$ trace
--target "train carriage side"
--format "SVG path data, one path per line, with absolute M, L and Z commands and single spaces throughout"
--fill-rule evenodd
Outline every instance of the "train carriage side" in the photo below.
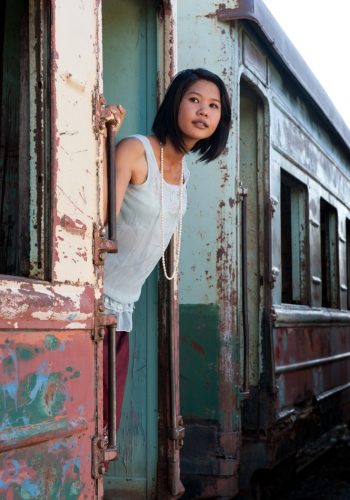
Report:
M 179 58 L 180 66 L 205 65 L 209 61 L 230 85 L 234 115 L 231 140 L 227 152 L 216 167 L 193 166 L 189 213 L 185 226 L 180 294 L 181 386 L 181 407 L 185 420 L 187 437 L 182 453 L 182 474 L 189 496 L 227 496 L 227 485 L 244 489 L 262 477 L 261 473 L 292 457 L 304 444 L 337 424 L 349 420 L 349 351 L 350 317 L 348 306 L 349 211 L 347 197 L 350 179 L 350 132 L 325 93 L 261 1 L 256 0 L 228 8 L 223 5 L 213 13 L 209 3 L 198 6 L 196 29 L 188 30 L 188 5 L 178 9 L 183 24 Z M 199 35 L 203 29 L 208 34 L 204 45 Z M 247 193 L 247 206 L 244 212 L 242 201 Z M 186 49 L 196 46 L 195 55 Z M 214 62 L 213 53 L 221 53 Z
M 99 222 L 98 167 L 103 151 L 101 137 L 96 131 L 100 86 L 99 2 L 60 2 L 23 0 L 16 2 L 1 2 L 1 80 L 0 246 L 0 497 L 4 499 L 23 498 L 96 498 L 102 496 L 103 443 L 102 398 L 102 346 L 98 339 L 99 300 L 102 282 L 101 268 L 94 252 L 94 225 Z
M 274 376 L 277 390 L 276 407 L 277 417 L 282 426 L 290 427 L 295 419 L 311 423 L 310 430 L 305 426 L 301 433 L 311 435 L 319 425 L 324 430 L 349 419 L 349 350 L 350 319 L 348 299 L 348 255 L 349 235 L 347 231 L 349 216 L 348 194 L 350 185 L 350 165 L 349 142 L 337 133 L 314 106 L 280 76 L 271 71 L 271 84 L 273 88 L 273 108 L 271 122 L 271 175 L 270 198 L 277 201 L 276 210 L 272 218 L 272 252 L 271 261 L 272 271 L 276 270 L 276 279 L 272 294 Z M 280 241 L 280 248 L 273 243 Z M 291 442 L 292 449 L 297 445 Z
M 218 159 L 208 164 L 196 162 L 196 157 L 188 158 L 191 175 L 188 191 L 188 209 L 184 220 L 180 270 L 180 380 L 181 410 L 186 430 L 184 445 L 182 452 L 181 471 L 188 498 L 231 497 L 238 491 L 237 472 L 239 460 L 236 452 L 239 435 L 239 347 L 236 326 L 236 305 L 237 301 L 236 276 L 237 246 L 232 244 L 236 238 L 236 156 L 237 146 L 234 131 L 225 151 Z M 198 0 L 193 2 L 178 2 L 178 57 L 179 69 L 190 67 L 205 67 L 221 76 L 226 84 L 236 113 L 238 101 L 235 91 L 238 75 L 235 70 L 237 47 L 229 24 L 219 23 L 212 11 L 214 2 Z
M 263 450 L 260 459 L 268 466 L 274 466 L 293 455 L 309 441 L 338 424 L 349 421 L 349 349 L 350 317 L 348 309 L 348 224 L 349 210 L 347 196 L 350 178 L 349 132 L 330 102 L 302 61 L 298 62 L 298 55 L 290 48 L 288 56 L 290 65 L 300 66 L 294 75 L 257 35 L 251 31 L 252 26 L 242 25 L 243 64 L 248 67 L 243 73 L 253 81 L 252 74 L 258 76 L 257 68 L 266 60 L 268 65 L 269 139 L 269 168 L 265 210 L 265 237 L 266 259 L 264 321 L 261 326 L 262 363 L 260 367 L 260 379 L 255 403 L 253 395 L 242 408 L 242 438 L 241 485 L 249 470 L 256 473 L 259 469 L 259 450 Z M 260 433 L 267 443 L 263 448 L 253 433 Z M 250 287 L 247 300 L 255 307 Z M 274 39 L 278 48 L 278 38 L 275 34 Z

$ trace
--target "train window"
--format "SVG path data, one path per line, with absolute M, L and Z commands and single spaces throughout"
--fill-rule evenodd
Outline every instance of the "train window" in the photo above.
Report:
M 308 259 L 308 223 L 307 218 L 308 196 L 307 187 L 285 171 L 281 171 L 281 233 L 282 287 L 282 302 L 294 304 L 308 304 L 309 300 Z
M 320 207 L 321 229 L 321 265 L 322 287 L 322 307 L 339 308 L 339 286 L 338 243 L 338 221 L 336 209 L 323 199 L 321 199 Z
M 347 280 L 347 309 L 350 309 L 350 220 L 346 218 L 346 260 Z
M 0 127 L 0 274 L 20 276 L 42 279 L 49 279 L 50 262 L 50 176 L 49 169 L 50 147 L 50 87 L 49 83 L 50 17 L 49 0 L 19 0 L 15 2 L 6 0 L 0 4 L 1 19 L 0 24 L 0 94 L 1 102 Z

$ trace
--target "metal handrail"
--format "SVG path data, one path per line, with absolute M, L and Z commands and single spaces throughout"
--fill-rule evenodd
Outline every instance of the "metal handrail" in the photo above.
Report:
M 108 325 L 108 415 L 108 438 L 107 449 L 115 449 L 117 441 L 116 436 L 117 434 L 116 409 L 116 334 L 115 325 Z M 115 157 L 115 135 L 114 122 L 110 121 L 106 122 L 107 136 L 107 164 L 108 196 L 107 218 L 108 228 L 108 239 L 116 243 L 117 238 L 116 223 L 116 180 Z
M 241 225 L 242 253 L 241 257 L 242 263 L 242 302 L 243 336 L 243 394 L 246 398 L 249 394 L 249 331 L 248 308 L 248 273 L 247 250 L 247 200 L 248 190 L 243 188 L 241 190 L 242 210 Z
M 108 205 L 107 209 L 108 231 L 108 239 L 116 242 L 117 238 L 116 229 L 116 180 L 115 157 L 115 136 L 114 123 L 110 121 L 106 123 L 107 133 L 107 168 L 108 190 Z

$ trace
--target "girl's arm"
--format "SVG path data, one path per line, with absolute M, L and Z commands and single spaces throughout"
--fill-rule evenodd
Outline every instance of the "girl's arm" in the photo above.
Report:
M 126 138 L 119 143 L 116 147 L 115 154 L 116 184 L 116 214 L 119 214 L 129 183 L 137 184 L 141 184 L 147 179 L 147 163 L 145 157 L 144 147 L 140 141 L 134 138 Z M 108 189 L 107 168 L 107 152 L 105 152 L 104 159 L 104 187 L 103 214 L 104 225 L 107 221 Z M 115 129 L 119 129 L 125 117 L 125 111 L 123 107 L 119 105 L 117 106 L 107 106 L 107 110 L 113 114 L 111 121 L 115 121 L 117 125 Z
M 128 185 L 131 184 L 139 185 L 146 181 L 148 172 L 148 168 L 143 144 L 138 139 L 130 137 L 123 140 L 117 145 L 115 157 L 116 179 L 116 213 L 119 214 Z

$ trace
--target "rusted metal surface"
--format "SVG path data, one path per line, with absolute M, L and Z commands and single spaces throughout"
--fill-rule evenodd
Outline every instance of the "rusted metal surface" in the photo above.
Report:
M 0 328 L 19 328 L 40 329 L 57 328 L 61 329 L 92 328 L 94 311 L 95 291 L 92 286 L 86 287 L 60 284 L 55 286 L 31 281 L 14 280 L 1 280 L 0 294 L 1 306 Z
M 167 498 L 176 498 L 184 493 L 184 488 L 180 478 L 180 449 L 183 443 L 185 433 L 180 413 L 179 374 L 179 339 L 178 284 L 177 276 L 173 281 L 167 281 L 162 274 L 160 289 L 160 303 L 166 304 L 165 296 L 168 300 L 168 306 L 161 309 L 159 331 L 161 352 L 160 356 L 169 360 L 164 367 L 167 375 L 163 372 L 163 363 L 160 364 L 160 373 L 163 381 L 160 385 L 160 395 L 166 394 L 166 403 L 160 407 L 163 412 L 164 431 L 160 435 L 160 459 L 159 468 L 160 480 L 166 481 L 168 489 L 163 482 L 159 489 L 159 494 Z M 163 95 L 177 71 L 177 0 L 167 0 L 163 2 L 160 20 L 163 31 L 163 44 L 161 48 L 164 53 L 164 65 L 160 69 L 160 76 L 162 83 L 160 90 L 159 101 Z M 177 245 L 176 235 L 172 238 L 167 254 L 167 260 L 171 270 L 175 262 L 175 249 Z M 163 338 L 167 331 L 168 340 Z
M 308 327 L 291 326 L 287 328 L 279 328 L 274 331 L 275 357 L 278 391 L 278 408 L 281 409 L 308 401 L 314 397 L 318 397 L 324 393 L 344 384 L 349 380 L 350 372 L 350 342 L 348 332 L 349 326 L 328 326 L 322 327 L 310 322 Z
M 95 269 L 93 261 L 94 224 L 98 219 L 98 186 L 97 165 L 101 165 L 102 141 L 95 135 L 92 103 L 95 90 L 100 86 L 99 62 L 101 48 L 98 42 L 100 17 L 99 2 L 94 0 L 77 4 L 51 1 L 51 19 L 45 17 L 49 12 L 47 2 L 42 0 L 30 12 L 32 25 L 29 30 L 31 67 L 28 100 L 39 108 L 32 117 L 22 116 L 23 120 L 29 119 L 32 162 L 22 166 L 31 172 L 32 178 L 23 176 L 22 183 L 38 183 L 37 192 L 33 187 L 30 199 L 33 267 L 28 274 L 42 280 L 3 276 L 0 282 L 0 389 L 1 394 L 0 467 L 0 496 L 5 499 L 20 498 L 102 498 L 102 465 L 106 456 L 93 447 L 94 437 L 102 436 L 102 343 L 96 341 L 97 331 L 101 324 L 96 304 L 101 292 L 101 267 Z M 83 17 L 86 29 L 76 32 L 76 25 Z M 74 33 L 74 44 L 67 33 Z M 51 184 L 51 200 L 47 188 Z M 51 207 L 53 217 L 47 217 Z
M 220 5 L 210 0 L 194 0 L 185 4 L 166 0 L 159 22 L 164 34 L 164 63 L 159 72 L 159 86 L 163 90 L 177 69 L 177 55 L 180 67 L 208 66 L 224 78 L 231 94 L 234 112 L 233 133 L 226 151 L 215 165 L 193 167 L 189 198 L 192 202 L 185 220 L 180 300 L 178 284 L 160 286 L 160 355 L 159 498 L 174 498 L 184 491 L 179 474 L 179 449 L 184 438 L 179 408 L 179 333 L 184 348 L 184 386 L 194 389 L 183 398 L 188 439 L 183 450 L 183 477 L 201 498 L 234 495 L 238 487 L 238 468 L 242 455 L 255 460 L 248 471 L 243 461 L 240 475 L 254 473 L 254 467 L 269 467 L 296 452 L 307 436 L 349 414 L 350 388 L 350 356 L 348 298 L 348 209 L 349 135 L 326 96 L 290 46 L 259 0 L 229 1 Z M 5 498 L 102 497 L 103 462 L 111 457 L 102 434 L 102 342 L 105 327 L 114 321 L 104 315 L 98 300 L 101 295 L 103 252 L 115 248 L 102 235 L 98 209 L 103 203 L 96 183 L 102 169 L 100 37 L 100 0 L 75 3 L 52 2 L 51 59 L 51 128 L 52 234 L 45 240 L 42 230 L 48 211 L 44 190 L 31 203 L 39 205 L 38 262 L 44 263 L 43 272 L 33 268 L 33 276 L 48 278 L 47 263 L 52 262 L 52 282 L 5 277 L 0 281 L 0 409 L 4 418 L 0 424 L 0 494 Z M 250 398 L 241 411 L 242 354 L 240 295 L 241 269 L 238 185 L 246 162 L 245 178 L 254 201 L 248 207 L 249 236 L 247 297 L 250 302 Z M 298 290 L 283 297 L 291 303 L 283 303 L 281 227 L 286 204 L 281 203 L 281 170 L 301 182 L 307 190 L 308 211 L 300 197 L 292 200 L 291 216 L 294 232 L 302 226 L 298 253 L 291 253 L 295 276 L 304 268 Z M 254 88 L 248 132 L 244 137 L 250 156 L 238 145 L 244 110 L 239 111 L 241 76 Z M 45 175 L 44 90 L 33 87 L 41 107 L 37 115 L 36 150 L 39 176 Z M 322 199 L 334 210 L 331 254 L 322 257 Z M 336 300 L 325 303 L 325 269 L 329 261 L 340 280 L 329 279 Z M 331 134 L 315 113 L 315 105 L 323 108 L 324 118 L 342 137 Z M 263 34 L 273 50 L 267 53 L 255 30 Z M 43 75 L 43 52 L 38 53 L 37 75 Z M 178 301 L 185 321 L 179 332 Z M 140 493 L 137 486 L 124 494 L 134 498 Z M 84 30 L 76 32 L 76 24 L 84 17 Z M 136 424 L 129 431 L 131 453 Z M 241 412 L 245 426 L 242 452 Z M 304 90 L 288 78 L 292 72 Z M 75 33 L 74 46 L 66 33 Z M 47 248 L 52 244 L 52 255 L 48 257 Z M 306 209 L 297 219 L 295 212 Z
M 258 310 L 248 318 L 255 327 L 252 342 L 252 396 L 246 407 L 249 419 L 242 451 L 250 439 L 248 457 L 257 459 L 251 469 L 272 465 L 296 452 L 307 436 L 345 416 L 349 395 L 349 348 L 345 339 L 349 328 L 349 313 L 339 309 L 347 307 L 347 289 L 345 256 L 348 180 L 349 135 L 347 131 L 342 137 L 330 134 L 325 122 L 319 121 L 314 105 L 325 108 L 334 130 L 342 133 L 343 121 L 333 114 L 334 109 L 308 70 L 300 72 L 303 67 L 285 69 L 289 58 L 297 60 L 294 52 L 283 54 L 284 66 L 278 44 L 285 41 L 284 35 L 275 40 L 273 56 L 268 54 L 249 23 L 232 23 L 234 72 L 241 72 L 260 98 L 249 133 L 243 138 L 253 157 L 247 156 L 247 179 L 256 199 L 250 206 L 249 220 L 255 240 L 259 242 L 249 256 L 251 285 L 249 291 L 252 307 Z M 205 303 L 220 304 L 218 331 L 226 351 L 216 357 L 216 337 L 212 335 L 212 359 L 219 360 L 217 369 L 219 402 L 212 401 L 210 389 L 206 394 L 207 405 L 219 405 L 222 414 L 206 426 L 195 413 L 206 413 L 204 402 L 198 394 L 195 403 L 184 401 L 188 440 L 184 447 L 183 461 L 186 484 L 202 497 L 224 491 L 223 480 L 217 482 L 218 490 L 213 489 L 215 473 L 213 451 L 218 422 L 229 430 L 231 425 L 225 418 L 227 409 L 234 409 L 230 416 L 240 414 L 237 402 L 232 397 L 235 375 L 231 355 L 236 353 L 228 343 L 237 326 L 235 312 L 237 300 L 234 293 L 237 279 L 229 246 L 240 245 L 240 239 L 224 230 L 229 226 L 226 204 L 235 212 L 235 199 L 231 204 L 225 197 L 227 187 L 236 192 L 228 169 L 219 180 L 202 166 L 200 178 L 192 171 L 192 182 L 201 188 L 190 190 L 190 198 L 201 215 L 187 218 L 184 234 L 181 303 L 183 320 L 192 324 L 182 326 L 184 350 L 184 388 L 195 380 L 202 386 L 207 382 L 194 374 L 210 357 L 205 330 L 199 330 Z M 186 26 L 186 6 L 181 6 L 180 17 L 184 23 L 179 52 L 180 68 L 193 65 L 187 49 L 195 47 L 196 64 L 202 52 L 211 62 L 209 50 L 201 46 L 200 32 L 206 25 L 206 43 L 211 40 L 210 51 L 215 51 L 215 29 L 225 30 L 213 20 L 248 19 L 247 11 L 262 2 L 228 2 L 213 13 L 200 16 L 203 3 L 193 5 L 203 26 L 195 30 Z M 294 283 L 289 306 L 282 303 L 281 230 L 286 204 L 281 204 L 281 169 L 300 181 L 307 188 L 302 196 L 291 193 L 291 229 L 294 233 L 291 257 Z M 322 287 L 326 287 L 320 248 L 322 226 L 319 201 L 321 197 L 336 210 L 330 244 L 333 253 L 324 260 L 333 260 L 333 278 L 337 273 L 335 261 L 339 258 L 339 283 L 336 279 L 330 284 L 339 294 L 339 301 L 329 302 L 333 310 L 322 309 Z M 217 232 L 215 241 L 212 234 L 214 206 L 212 193 L 216 186 L 220 186 L 217 203 L 216 221 Z M 194 450 L 194 436 L 205 441 L 208 446 L 197 455 Z M 303 89 L 288 82 L 287 76 L 294 70 Z M 250 180 L 256 160 L 258 182 Z M 235 456 L 239 447 L 233 438 L 231 458 Z M 211 179 L 209 192 L 203 184 L 203 178 Z M 218 250 L 214 269 L 211 251 Z M 275 30 L 275 24 L 265 25 L 262 30 Z M 209 330 L 212 326 L 208 312 L 205 325 Z M 251 20 L 256 24 L 258 12 L 252 12 Z M 203 480 L 204 475 L 211 475 L 211 484 Z M 316 350 L 316 344 L 326 349 L 322 354 Z M 241 467 L 241 475 L 245 475 L 246 461 Z M 332 402 L 341 412 L 336 417 Z M 200 250 L 203 244 L 209 247 L 207 253 Z M 193 370 L 185 365 L 192 362 L 195 366 Z M 314 102 L 304 96 L 307 90 Z M 210 317 L 215 318 L 215 311 L 211 309 Z M 226 49 L 220 51 L 223 61 Z M 254 436 L 249 434 L 249 429 L 254 429 Z
M 233 0 L 233 6 L 230 1 L 220 4 L 214 13 L 220 21 L 249 20 L 262 33 L 273 50 L 276 58 L 279 58 L 287 69 L 307 92 L 323 117 L 336 132 L 341 140 L 350 148 L 350 132 L 344 121 L 321 85 L 290 41 L 277 22 L 265 5 L 262 0 L 241 0 L 237 1 Z
M 162 68 L 164 77 L 164 86 L 161 92 L 163 94 L 165 89 L 168 87 L 171 80 L 177 72 L 177 46 L 178 42 L 177 37 L 177 0 L 163 0 L 162 4 L 163 10 L 163 18 L 162 20 L 164 32 L 164 68 Z
M 51 5 L 47 0 L 40 0 L 40 2 L 29 2 L 29 19 L 33 19 L 32 24 L 33 34 L 29 28 L 29 74 L 35 73 L 36 78 L 30 80 L 29 97 L 31 104 L 35 102 L 34 113 L 30 115 L 30 128 L 29 132 L 32 136 L 30 142 L 30 191 L 31 195 L 30 202 L 29 221 L 31 239 L 30 248 L 30 277 L 49 280 L 51 267 L 51 240 L 50 236 L 51 230 L 49 222 L 51 214 L 50 192 L 51 182 L 49 165 L 51 152 L 50 147 L 50 103 L 51 39 L 50 25 Z M 33 218 L 33 207 L 36 207 Z
M 53 230 L 54 254 L 53 279 L 59 282 L 89 283 L 95 281 L 93 265 L 91 266 L 93 252 L 92 239 L 99 203 L 99 195 L 96 186 L 96 165 L 103 167 L 100 162 L 103 154 L 102 143 L 102 135 L 95 136 L 96 95 L 100 95 L 101 86 L 100 63 L 101 52 L 100 35 L 100 11 L 99 2 L 91 0 L 75 6 L 71 5 L 65 7 L 58 1 L 53 13 L 53 27 L 54 33 L 52 37 L 53 70 L 52 77 L 52 158 L 53 168 L 52 179 L 54 188 L 53 195 L 53 218 L 55 225 Z M 65 34 L 67 29 L 74 33 L 75 19 L 88 15 L 88 23 L 85 30 L 75 36 L 73 48 L 69 46 L 69 39 Z M 60 223 L 66 215 L 82 228 L 86 228 L 84 237 L 76 231 L 72 231 L 70 225 Z M 98 142 L 100 149 L 95 148 Z M 96 156 L 98 151 L 100 158 Z
M 91 475 L 91 442 L 89 438 L 95 431 L 95 400 L 90 390 L 94 385 L 95 348 L 87 330 L 38 332 L 31 334 L 23 330 L 0 332 L 1 399 L 0 412 L 2 416 L 0 436 L 0 489 L 2 498 L 24 498 L 28 495 L 43 498 L 62 495 L 68 498 L 76 498 L 78 494 L 95 490 Z
M 206 67 L 221 76 L 227 85 L 232 100 L 233 114 L 233 132 L 226 149 L 218 160 L 209 164 L 195 165 L 189 157 L 191 180 L 189 184 L 189 206 L 184 220 L 181 265 L 180 295 L 181 383 L 181 407 L 186 429 L 186 437 L 182 454 L 182 477 L 189 495 L 195 495 L 199 498 L 233 496 L 238 489 L 240 406 L 240 352 L 237 314 L 238 310 L 239 290 L 237 267 L 240 250 L 235 242 L 238 229 L 236 225 L 239 209 L 237 163 L 237 111 L 239 99 L 237 92 L 239 75 L 235 63 L 238 59 L 238 48 L 235 42 L 236 34 L 229 24 L 218 22 L 217 16 L 208 15 L 217 4 L 211 1 L 196 0 L 178 3 L 179 31 L 178 56 L 180 69 L 188 67 Z M 193 444 L 202 440 L 201 446 Z
M 243 321 L 242 319 L 243 327 L 243 393 L 245 397 L 249 397 L 249 342 L 248 301 L 248 276 L 247 255 L 248 251 L 247 242 L 247 202 L 248 190 L 243 188 L 240 190 L 242 209 L 241 221 L 242 233 L 241 237 L 242 239 L 242 254 L 241 258 L 242 266 L 242 311 Z

